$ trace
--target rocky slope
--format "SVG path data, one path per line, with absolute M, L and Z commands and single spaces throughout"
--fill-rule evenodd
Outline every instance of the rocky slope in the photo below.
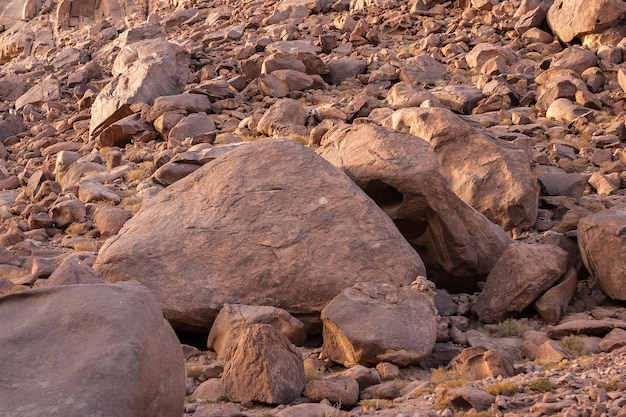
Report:
M 340 415 L 338 404 L 353 415 L 458 415 L 469 411 L 503 415 L 626 416 L 624 373 L 626 318 L 626 111 L 626 3 L 621 0 L 460 0 L 456 2 L 387 0 L 186 1 L 182 0 L 31 0 L 2 2 L 0 9 L 0 290 L 0 313 L 17 325 L 0 329 L 2 351 L 18 352 L 43 332 L 18 325 L 46 304 L 60 331 L 47 336 L 50 359 L 67 352 L 61 334 L 86 334 L 104 324 L 106 335 L 139 331 L 103 319 L 86 303 L 58 302 L 77 295 L 67 284 L 97 284 L 83 296 L 87 299 L 108 280 L 127 299 L 162 307 L 167 323 L 152 306 L 141 319 L 159 326 L 158 334 L 189 331 L 210 336 L 200 350 L 184 344 L 187 367 L 187 415 Z M 158 415 L 182 408 L 181 357 L 172 347 L 155 353 L 147 336 L 107 350 L 109 356 L 140 365 L 121 392 L 132 393 L 118 415 Z M 64 403 L 63 415 L 92 413 L 89 393 L 67 400 L 52 389 L 43 405 L 10 395 L 11 389 L 38 388 L 17 371 L 5 384 L 13 405 L 0 416 L 53 410 L 57 400 Z M 86 357 L 58 386 L 71 386 L 92 359 Z M 113 385 L 120 371 L 112 366 L 99 372 Z M 41 387 L 56 374 L 52 367 L 39 375 Z M 150 370 L 163 368 L 163 380 L 155 386 Z M 169 384 L 177 385 L 170 399 L 158 394 Z M 125 281 L 146 286 L 140 298 Z M 71 325 L 76 317 L 86 317 L 85 329 Z M 74 337 L 72 344 L 88 342 L 89 336 Z M 24 367 L 38 352 L 24 353 Z

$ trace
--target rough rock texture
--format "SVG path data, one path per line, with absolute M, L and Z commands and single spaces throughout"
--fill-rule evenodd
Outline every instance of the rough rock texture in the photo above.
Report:
M 613 299 L 626 300 L 626 207 L 618 207 L 590 215 L 581 219 L 578 225 L 578 242 L 582 259 L 587 269 L 598 281 L 603 291 Z
M 113 65 L 112 73 L 114 78 L 97 95 L 93 105 L 89 129 L 91 135 L 97 135 L 106 126 L 130 114 L 130 110 L 122 110 L 134 102 L 141 102 L 151 104 L 158 97 L 181 93 L 187 80 L 189 72 L 189 62 L 190 58 L 188 52 L 179 46 L 161 39 L 154 39 L 137 42 L 127 46 L 120 52 Z
M 569 42 L 582 35 L 599 32 L 613 25 L 621 20 L 626 13 L 626 4 L 620 0 L 556 0 L 549 9 L 547 15 L 547 22 L 555 35 L 563 42 Z
M 327 305 L 322 312 L 324 345 L 323 350 L 324 356 L 345 366 L 351 366 L 356 364 L 369 365 L 385 361 L 404 366 L 417 363 L 432 351 L 436 338 L 436 312 L 432 298 L 429 294 L 418 291 L 410 287 L 397 287 L 387 284 L 370 284 L 364 283 L 344 290 Z
M 339 125 L 324 136 L 317 151 L 323 157 L 348 174 L 391 218 L 407 240 L 414 246 L 427 266 L 430 279 L 436 282 L 439 287 L 444 286 L 455 288 L 473 288 L 477 280 L 487 275 L 510 240 L 502 230 L 458 198 L 450 188 L 439 165 L 435 154 L 426 142 L 411 135 L 371 125 Z
M 218 354 L 218 358 L 226 356 L 231 345 L 237 342 L 245 328 L 253 324 L 268 324 L 280 331 L 295 345 L 299 345 L 303 344 L 307 337 L 304 325 L 284 310 L 269 306 L 249 306 L 233 304 L 226 304 L 220 311 L 212 327 L 208 337 L 207 346 L 212 349 Z
M 475 129 L 448 110 L 439 108 L 411 108 L 398 110 L 385 122 L 396 130 L 413 134 L 429 142 L 433 148 L 452 188 L 459 197 L 491 220 L 505 229 L 524 228 L 534 224 L 537 214 L 537 202 L 539 195 L 539 186 L 529 167 L 529 158 L 525 151 L 494 139 Z
M 168 323 L 164 320 L 159 305 L 149 292 L 138 286 L 126 284 L 95 284 L 44 288 L 0 297 L 0 315 L 4 318 L 0 332 L 0 344 L 4 353 L 0 359 L 3 388 L 0 392 L 1 416 L 30 416 L 34 415 L 69 416 L 181 416 L 184 397 L 184 360 L 178 340 Z
M 153 291 L 164 307 L 165 315 L 175 326 L 208 329 L 223 304 L 273 305 L 294 314 L 317 313 L 344 288 L 359 282 L 383 282 L 406 285 L 425 272 L 421 259 L 402 237 L 388 217 L 355 185 L 340 171 L 310 151 L 291 141 L 272 140 L 239 147 L 220 157 L 157 195 L 150 206 L 144 208 L 126 223 L 118 236 L 109 240 L 100 252 L 94 267 L 109 281 L 136 279 Z M 207 252 L 198 257 L 197 248 L 207 248 Z
M 222 380 L 227 397 L 236 402 L 253 401 L 274 404 L 282 404 L 289 403 L 300 396 L 304 390 L 305 378 L 303 363 L 301 355 L 289 341 L 284 334 L 270 325 L 262 324 L 252 324 L 241 332 L 240 336 L 227 355 Z
M 503 320 L 513 314 L 520 312 L 540 296 L 556 282 L 567 271 L 567 253 L 556 245 L 514 243 L 508 246 L 488 276 L 483 290 L 475 300 L 473 308 L 481 321 L 490 322 L 495 322 Z

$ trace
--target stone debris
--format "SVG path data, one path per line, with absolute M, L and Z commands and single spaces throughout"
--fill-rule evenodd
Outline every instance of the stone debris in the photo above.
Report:
M 89 384 L 72 384 L 72 373 L 111 376 L 78 412 L 62 408 L 61 415 L 280 416 L 358 415 L 447 417 L 482 410 L 500 417 L 531 415 L 624 416 L 626 315 L 624 215 L 626 204 L 626 6 L 622 0 L 418 0 L 283 0 L 279 1 L 133 0 L 6 0 L 0 4 L 0 295 L 0 309 L 12 310 L 0 331 L 7 369 L 21 368 L 6 379 L 8 397 L 0 399 L 0 416 L 54 415 L 55 400 L 77 405 Z M 197 349 L 185 344 L 187 380 L 178 360 L 165 360 L 158 355 L 178 356 L 169 324 L 184 341 L 192 331 L 201 334 Z M 15 333 L 29 328 L 49 336 L 18 345 Z M 109 329 L 115 317 L 137 328 L 127 337 Z M 36 365 L 41 356 L 58 365 L 52 389 L 45 366 Z M 92 312 L 114 309 L 117 290 L 129 309 L 106 316 Z M 131 362 L 122 373 L 107 353 Z M 32 304 L 45 303 L 51 314 L 30 313 Z M 150 291 L 130 290 L 119 281 L 139 282 Z M 76 317 L 55 319 L 71 309 Z M 60 337 L 76 342 L 64 349 Z M 150 319 L 157 326 L 144 337 Z M 131 346 L 132 355 L 114 350 Z M 170 324 L 164 322 L 154 296 Z M 506 392 L 504 381 L 517 388 Z

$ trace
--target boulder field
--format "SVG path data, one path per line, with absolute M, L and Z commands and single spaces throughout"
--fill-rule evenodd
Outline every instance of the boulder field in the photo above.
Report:
M 177 417 L 246 416 L 479 416 L 626 416 L 626 6 L 623 0 L 6 0 L 0 3 L 0 321 L 0 417 L 157 416 Z

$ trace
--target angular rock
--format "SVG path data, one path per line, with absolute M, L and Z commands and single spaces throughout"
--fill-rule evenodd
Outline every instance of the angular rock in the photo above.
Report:
M 423 85 L 434 85 L 444 77 L 445 73 L 445 66 L 427 54 L 420 54 L 405 61 L 400 72 L 400 79 L 405 82 L 412 84 Z
M 554 324 L 560 321 L 561 317 L 565 314 L 567 307 L 573 296 L 577 287 L 578 281 L 577 270 L 571 266 L 566 273 L 561 279 L 559 283 L 547 291 L 538 299 L 534 303 L 535 309 L 546 322 Z
M 406 286 L 425 271 L 421 259 L 399 233 L 389 218 L 347 177 L 316 154 L 293 142 L 284 140 L 264 140 L 237 147 L 159 193 L 148 207 L 144 207 L 124 225 L 117 237 L 109 240 L 101 250 L 94 267 L 109 281 L 134 279 L 147 285 L 161 302 L 168 318 L 175 326 L 208 330 L 223 304 L 272 305 L 296 314 L 316 314 L 343 289 L 359 282 L 380 282 Z M 197 248 L 207 248 L 208 252 L 199 258 Z M 181 247 L 175 253 L 171 247 Z M 286 173 L 277 177 L 276 172 Z
M 554 57 L 550 65 L 550 68 L 563 69 L 569 69 L 580 75 L 589 68 L 596 67 L 598 63 L 598 59 L 595 53 L 586 49 L 579 47 L 570 47 L 565 49 Z
M 4 386 L 12 388 L 0 390 L 1 414 L 8 416 L 51 415 L 84 416 L 86 412 L 94 416 L 182 416 L 185 391 L 184 358 L 176 336 L 164 318 L 157 302 L 145 288 L 132 285 L 93 284 L 42 288 L 0 297 L 0 314 L 5 320 L 0 331 L 0 345 L 4 354 L 0 359 Z
M 312 401 L 318 402 L 326 399 L 332 403 L 339 404 L 343 407 L 350 407 L 356 405 L 359 398 L 359 387 L 357 382 L 353 379 L 347 376 L 338 375 L 334 375 L 320 380 L 313 380 L 306 382 L 304 396 Z
M 99 274 L 90 267 L 81 261 L 75 256 L 67 256 L 47 279 L 44 285 L 47 286 L 72 285 L 79 284 L 105 284 L 106 282 L 100 274 Z
M 301 355 L 282 332 L 269 325 L 263 324 L 252 324 L 243 330 L 237 342 L 232 346 L 225 363 L 222 381 L 229 400 L 238 402 L 255 401 L 271 404 L 288 404 L 300 396 L 304 389 L 306 379 Z
M 596 278 L 602 289 L 609 297 L 619 300 L 626 300 L 626 207 L 620 206 L 592 214 L 580 220 L 577 231 L 579 249 L 583 261 L 590 274 Z
M 542 344 L 538 347 L 536 353 L 535 360 L 540 361 L 544 361 L 554 363 L 558 363 L 566 359 L 567 357 L 559 343 L 553 340 L 548 340 Z
M 620 21 L 626 13 L 626 4 L 620 0 L 556 0 L 548 10 L 547 21 L 554 34 L 564 43 L 571 42 L 574 38 L 591 33 L 596 33 L 613 25 Z
M 473 378 L 478 379 L 502 377 L 509 377 L 515 374 L 512 360 L 507 356 L 495 351 L 490 350 L 483 346 L 473 346 L 465 349 L 451 361 L 450 366 L 457 367 L 464 370 Z
M 567 270 L 567 253 L 562 249 L 553 245 L 516 243 L 508 246 L 488 276 L 483 290 L 475 300 L 473 308 L 481 321 L 494 323 L 520 312 L 553 286 Z
M 510 240 L 499 228 L 458 198 L 450 188 L 436 159 L 436 155 L 425 141 L 413 136 L 370 125 L 339 125 L 324 136 L 317 152 L 326 159 L 347 173 L 391 218 L 407 240 L 414 246 L 428 266 L 429 276 L 440 286 L 470 289 L 489 272 Z
M 30 104 L 38 105 L 50 101 L 59 100 L 61 97 L 60 82 L 56 79 L 52 78 L 48 78 L 36 84 L 20 97 L 16 99 L 15 106 L 16 110 L 20 110 L 27 105 Z
M 381 383 L 381 377 L 379 373 L 376 369 L 366 367 L 362 365 L 357 364 L 349 368 L 341 373 L 343 375 L 348 376 L 356 380 L 359 385 L 359 390 L 363 390 L 372 385 L 377 385 Z
M 307 335 L 303 323 L 296 319 L 284 310 L 268 306 L 250 306 L 234 304 L 226 304 L 220 311 L 212 327 L 208 337 L 207 347 L 214 350 L 218 355 L 218 359 L 225 357 L 228 353 L 230 346 L 237 342 L 246 328 L 253 324 L 268 324 L 284 334 L 294 345 L 302 345 L 306 339 Z
M 193 113 L 183 118 L 169 131 L 168 140 L 171 142 L 175 142 L 179 143 L 188 138 L 192 138 L 192 144 L 202 141 L 204 143 L 212 143 L 215 138 L 215 122 L 205 113 Z M 203 138 L 207 137 L 208 141 Z
M 483 94 L 481 90 L 471 86 L 457 85 L 448 85 L 440 87 L 435 87 L 429 91 L 440 101 L 438 102 L 455 112 L 463 114 L 470 114 L 472 110 L 476 107 L 479 101 L 483 98 Z
M 417 363 L 432 351 L 436 337 L 436 313 L 433 301 L 429 295 L 408 287 L 397 287 L 386 284 L 369 284 L 363 283 L 344 290 L 325 307 L 321 315 L 324 327 L 323 332 L 324 341 L 323 348 L 324 356 L 345 366 L 376 364 L 383 361 L 405 366 Z
M 123 106 L 138 102 L 150 104 L 158 97 L 181 93 L 188 77 L 190 58 L 188 52 L 178 45 L 157 39 L 141 41 L 126 46 L 117 57 L 113 65 L 113 80 L 107 84 L 97 96 L 92 106 L 91 120 L 89 129 L 91 136 L 96 136 L 104 128 L 129 114 L 119 113 Z
M 617 328 L 610 331 L 603 339 L 599 341 L 598 346 L 601 351 L 605 352 L 609 352 L 622 347 L 626 346 L 626 330 L 619 328 Z
M 293 130 L 297 131 L 303 129 L 306 119 L 306 112 L 300 103 L 292 99 L 285 98 L 279 100 L 268 109 L 260 120 L 257 126 L 257 130 L 261 133 L 270 136 L 281 136 L 283 131 L 288 130 Z
M 348 79 L 354 78 L 365 71 L 366 67 L 366 63 L 363 61 L 347 57 L 330 60 L 327 64 L 329 71 L 329 81 L 333 84 L 337 85 Z
M 464 201 L 506 230 L 528 227 L 536 222 L 539 191 L 539 187 L 530 167 L 530 159 L 525 151 L 489 137 L 484 133 L 471 127 L 460 118 L 448 110 L 436 108 L 413 108 L 398 110 L 384 123 L 399 131 L 410 133 L 425 140 L 431 144 L 454 192 Z
M 122 208 L 110 206 L 106 204 L 102 204 L 97 206 L 93 215 L 93 219 L 96 227 L 102 236 L 108 236 L 117 234 L 124 224 L 132 217 L 132 213 Z

